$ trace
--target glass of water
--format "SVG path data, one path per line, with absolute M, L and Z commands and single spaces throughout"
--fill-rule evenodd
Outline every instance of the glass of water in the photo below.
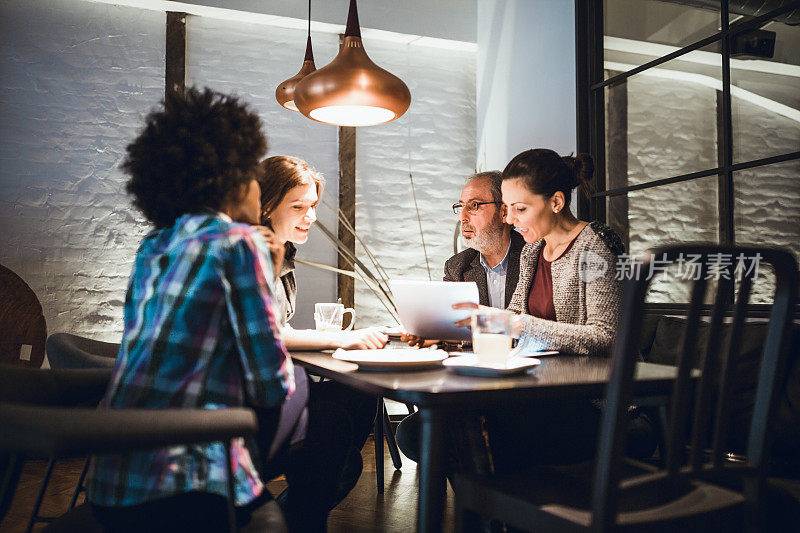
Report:
M 479 364 L 505 364 L 511 352 L 515 329 L 518 318 L 514 313 L 499 309 L 489 308 L 491 309 L 474 309 L 471 319 L 473 350 L 476 355 Z

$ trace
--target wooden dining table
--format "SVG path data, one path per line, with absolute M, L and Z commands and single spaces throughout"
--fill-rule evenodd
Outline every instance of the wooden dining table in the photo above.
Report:
M 446 481 L 444 469 L 444 423 L 450 409 L 488 409 L 546 399 L 602 398 L 610 370 L 610 358 L 591 356 L 560 355 L 541 357 L 541 364 L 528 374 L 510 377 L 477 377 L 461 375 L 442 367 L 420 370 L 405 369 L 375 370 L 360 369 L 356 364 L 334 359 L 329 352 L 311 352 L 297 351 L 292 353 L 293 361 L 315 375 L 322 376 L 367 393 L 418 406 L 421 425 L 421 449 L 417 519 L 417 532 L 441 532 L 446 492 Z M 635 394 L 637 398 L 654 400 L 667 394 L 675 376 L 675 367 L 648 363 L 638 363 L 636 370 Z

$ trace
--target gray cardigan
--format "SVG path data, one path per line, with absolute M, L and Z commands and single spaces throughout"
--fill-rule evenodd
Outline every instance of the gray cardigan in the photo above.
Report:
M 539 256 L 545 240 L 527 244 L 521 252 L 519 281 L 510 303 L 508 309 L 523 316 L 523 333 L 533 348 L 544 350 L 555 350 L 566 353 L 604 355 L 609 355 L 617 332 L 621 294 L 621 281 L 616 279 L 617 256 L 623 252 L 624 248 L 618 235 L 610 228 L 599 222 L 593 222 L 585 227 L 577 237 L 570 250 L 552 263 L 553 299 L 557 321 L 550 321 L 527 315 L 527 303 Z M 581 259 L 588 260 L 587 276 L 580 276 Z

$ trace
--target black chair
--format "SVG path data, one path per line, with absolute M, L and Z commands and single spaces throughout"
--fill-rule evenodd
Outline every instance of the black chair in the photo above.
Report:
M 100 341 L 68 333 L 60 332 L 49 335 L 46 341 L 46 352 L 51 368 L 58 369 L 72 369 L 113 368 L 121 344 Z M 85 491 L 84 481 L 90 463 L 87 459 L 75 488 L 69 504 L 69 510 L 74 507 L 80 494 Z M 44 487 L 48 483 L 49 473 L 44 480 Z
M 83 368 L 113 368 L 120 347 L 120 343 L 112 343 L 95 340 L 64 332 L 51 334 L 46 340 L 46 352 L 51 367 L 58 369 Z
M 542 467 L 526 474 L 491 478 L 457 475 L 455 481 L 457 531 L 475 525 L 478 516 L 504 521 L 510 526 L 526 530 L 583 531 L 635 530 L 640 531 L 707 531 L 762 530 L 765 484 L 777 402 L 775 398 L 785 375 L 791 320 L 798 294 L 797 262 L 789 252 L 780 250 L 700 245 L 679 245 L 657 248 L 644 254 L 642 272 L 647 273 L 653 260 L 674 262 L 693 253 L 702 260 L 699 279 L 693 282 L 690 306 L 682 337 L 675 382 L 672 389 L 663 466 L 637 465 L 623 460 L 628 406 L 632 402 L 634 370 L 637 360 L 645 297 L 649 281 L 647 276 L 625 282 L 621 324 L 613 351 L 612 367 L 598 441 L 598 451 L 593 464 L 564 467 Z M 757 386 L 753 397 L 746 450 L 746 463 L 726 462 L 734 389 L 735 356 L 744 324 L 754 271 L 750 270 L 742 277 L 726 342 L 722 342 L 721 328 L 734 291 L 734 279 L 720 279 L 717 283 L 707 343 L 699 358 L 699 372 L 693 372 L 697 338 L 710 264 L 720 257 L 716 253 L 759 258 L 775 267 L 776 287 L 768 332 L 757 375 Z
M 402 462 L 395 436 L 385 404 L 384 397 L 378 397 L 377 403 L 376 416 L 374 423 L 373 434 L 374 439 L 377 489 L 379 494 L 384 493 L 384 459 L 383 446 L 385 440 L 388 447 L 393 465 L 396 470 L 400 470 L 402 466 Z
M 35 403 L 0 403 L 0 454 L 9 454 L 15 459 L 11 462 L 17 475 L 4 476 L 2 510 L 7 511 L 6 499 L 11 497 L 18 478 L 18 467 L 23 456 L 49 457 L 51 463 L 59 458 L 84 456 L 88 454 L 120 453 L 146 450 L 187 443 L 199 444 L 220 441 L 225 444 L 228 470 L 228 518 L 231 532 L 237 529 L 233 497 L 233 488 L 230 457 L 230 442 L 232 438 L 256 436 L 258 428 L 257 418 L 251 409 L 235 408 L 215 410 L 189 409 L 103 409 L 72 407 L 64 407 L 63 397 L 80 398 L 82 390 L 86 399 L 100 388 L 105 389 L 111 370 L 47 370 L 17 369 L 13 374 L 2 368 L 0 385 L 14 380 L 44 395 Z M 99 526 L 83 504 L 50 526 L 52 531 L 75 530 L 98 530 Z M 43 495 L 42 491 L 37 502 L 37 509 Z M 58 400 L 51 403 L 46 398 Z
M 111 369 L 75 370 L 43 370 L 0 365 L 0 410 L 8 405 L 17 404 L 32 406 L 58 406 L 62 407 L 95 406 L 104 395 L 111 373 Z M 14 489 L 19 478 L 24 457 L 22 453 L 9 453 L 8 449 L 0 448 L 0 470 L 3 474 L 3 483 L 0 489 L 0 521 L 6 513 L 13 497 Z M 42 455 L 49 459 L 36 501 L 29 520 L 27 530 L 31 530 L 35 522 L 49 522 L 51 518 L 39 516 L 39 510 L 57 458 L 47 455 Z M 16 438 L 11 427 L 3 425 L 2 440 Z
M 119 343 L 112 343 L 100 341 L 68 333 L 60 332 L 49 335 L 46 344 L 47 356 L 52 368 L 64 369 L 87 368 L 113 368 L 120 347 Z M 384 493 L 384 460 L 383 447 L 385 438 L 394 468 L 398 470 L 402 468 L 402 461 L 388 415 L 383 398 L 379 396 L 377 404 L 374 433 L 377 493 Z M 81 475 L 71 500 L 70 509 L 74 506 L 79 494 L 84 490 L 83 483 L 88 465 L 88 461 Z

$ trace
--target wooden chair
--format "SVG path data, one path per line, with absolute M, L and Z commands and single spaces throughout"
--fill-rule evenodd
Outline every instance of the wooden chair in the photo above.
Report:
M 510 526 L 528 531 L 710 531 L 761 530 L 764 488 L 778 391 L 785 374 L 791 320 L 798 295 L 797 263 L 790 253 L 782 250 L 698 245 L 677 245 L 656 248 L 645 253 L 641 273 L 646 274 L 654 260 L 672 262 L 695 253 L 701 259 L 700 279 L 693 282 L 687 325 L 683 332 L 675 382 L 672 390 L 663 467 L 635 467 L 623 460 L 628 406 L 632 403 L 634 376 L 648 275 L 625 282 L 621 322 L 613 353 L 612 365 L 598 441 L 598 451 L 593 464 L 568 467 L 545 467 L 520 475 L 493 478 L 457 475 L 455 480 L 457 532 L 475 524 L 478 516 L 504 521 Z M 728 338 L 723 344 L 720 333 L 734 287 L 733 279 L 718 280 L 710 322 L 709 341 L 699 355 L 699 372 L 693 372 L 696 339 L 711 261 L 720 256 L 714 254 L 732 254 L 724 257 L 758 257 L 775 268 L 776 286 L 769 327 L 759 369 L 747 441 L 746 462 L 733 464 L 725 460 L 730 426 L 735 358 L 746 314 L 754 271 L 747 272 L 742 276 Z
M 45 354 L 45 340 L 47 336 L 46 324 L 42 307 L 36 295 L 23 279 L 6 267 L 0 265 L 0 363 L 37 368 L 41 367 Z

